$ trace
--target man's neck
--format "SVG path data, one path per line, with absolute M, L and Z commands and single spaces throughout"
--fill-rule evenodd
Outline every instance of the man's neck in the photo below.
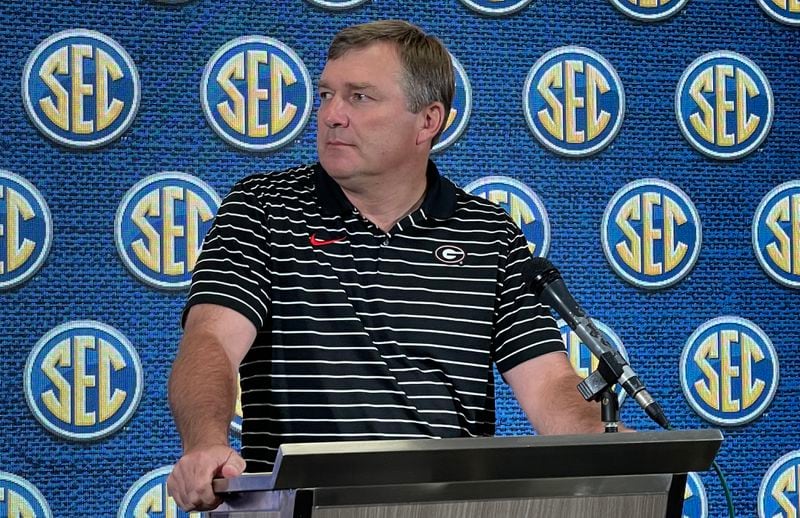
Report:
M 389 232 L 397 222 L 418 208 L 422 204 L 427 186 L 427 162 L 424 167 L 410 172 L 381 175 L 368 178 L 356 185 L 349 185 L 347 181 L 340 184 L 343 192 L 348 199 L 361 213 L 365 217 L 385 232 Z

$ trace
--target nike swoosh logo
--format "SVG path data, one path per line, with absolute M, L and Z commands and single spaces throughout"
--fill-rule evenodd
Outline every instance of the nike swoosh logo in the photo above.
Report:
M 309 239 L 311 246 L 323 246 L 343 241 L 346 238 L 340 237 L 333 239 L 325 240 L 317 239 L 316 234 L 312 234 Z

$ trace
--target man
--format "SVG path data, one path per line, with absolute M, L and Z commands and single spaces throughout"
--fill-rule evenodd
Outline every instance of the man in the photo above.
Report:
M 211 489 L 211 478 L 237 476 L 247 467 L 250 472 L 270 471 L 281 442 L 482 436 L 494 434 L 493 361 L 509 384 L 536 431 L 543 434 L 602 431 L 598 407 L 583 401 L 575 388 L 579 381 L 569 364 L 552 316 L 526 288 L 525 268 L 531 259 L 524 237 L 502 209 L 453 187 L 429 160 L 430 149 L 443 130 L 454 92 L 452 64 L 442 43 L 403 21 L 384 21 L 347 28 L 334 38 L 320 82 L 317 144 L 320 163 L 283 172 L 254 175 L 236 184 L 221 206 L 196 267 L 184 317 L 184 334 L 169 382 L 170 403 L 185 451 L 167 482 L 170 493 L 184 510 L 204 510 L 220 504 Z M 237 371 L 241 376 L 243 412 L 242 458 L 228 446 L 228 432 L 237 390 Z

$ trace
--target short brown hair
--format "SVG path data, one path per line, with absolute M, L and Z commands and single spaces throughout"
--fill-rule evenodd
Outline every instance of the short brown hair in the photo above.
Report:
M 439 101 L 444 105 L 444 120 L 438 134 L 434 137 L 432 144 L 438 140 L 445 127 L 450 111 L 455 89 L 453 66 L 448 51 L 438 39 L 425 33 L 418 27 L 407 22 L 399 20 L 382 20 L 348 27 L 339 32 L 334 38 L 328 50 L 327 60 L 335 60 L 351 50 L 363 48 L 379 42 L 394 43 L 404 70 L 404 81 L 403 88 L 408 101 L 408 109 L 413 113 L 418 113 L 424 108 L 434 102 Z

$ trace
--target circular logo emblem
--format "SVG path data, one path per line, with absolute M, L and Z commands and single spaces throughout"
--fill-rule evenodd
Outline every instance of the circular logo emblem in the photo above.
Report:
M 652 22 L 664 20 L 678 13 L 686 4 L 689 0 L 610 0 L 612 5 L 629 17 L 646 22 Z
M 796 26 L 800 25 L 800 3 L 796 0 L 758 0 L 759 5 L 769 16 L 778 21 L 785 24 Z
M 735 316 L 726 316 L 713 319 L 701 325 L 689 338 L 682 352 L 680 363 L 680 376 L 682 389 L 689 404 L 703 419 L 720 426 L 733 426 L 745 424 L 760 416 L 772 400 L 777 389 L 779 368 L 777 355 L 771 341 L 761 329 L 750 321 Z
M 445 125 L 445 129 L 439 140 L 432 148 L 433 153 L 438 152 L 448 147 L 460 138 L 466 128 L 470 116 L 472 105 L 472 89 L 467 74 L 460 62 L 451 54 L 450 56 L 453 64 L 455 80 L 455 93 L 449 115 Z
M 189 286 L 192 272 L 199 256 L 203 240 L 222 201 L 213 189 L 200 179 L 180 172 L 163 172 L 146 177 L 129 190 L 120 204 L 115 219 L 115 240 L 118 252 L 124 264 L 137 279 L 153 287 L 163 289 L 183 289 Z
M 696 263 L 701 247 L 702 233 L 699 215 L 689 196 L 673 184 L 657 179 L 648 178 L 629 183 L 614 195 L 605 210 L 601 226 L 601 239 L 605 255 L 612 269 L 623 279 L 637 287 L 647 289 L 659 289 L 673 285 L 685 277 Z
M 7 289 L 17 286 L 32 277 L 39 269 L 47 258 L 52 242 L 53 226 L 50 211 L 44 199 L 38 190 L 24 178 L 8 171 L 0 170 L 0 289 Z
M 519 11 L 529 4 L 532 0 L 461 0 L 462 3 L 471 9 L 482 14 L 492 16 L 501 16 L 513 14 Z
M 556 322 L 567 350 L 569 360 L 578 376 L 585 379 L 598 368 L 599 360 L 562 318 Z M 595 319 L 591 320 L 607 341 L 629 363 L 629 358 L 622 341 L 614 331 L 605 324 Z M 624 402 L 627 393 L 618 385 L 614 385 L 613 389 L 620 405 Z
M 440 262 L 448 264 L 455 264 L 463 262 L 463 261 L 466 256 L 465 252 L 459 247 L 451 245 L 445 245 L 436 249 L 434 253 L 435 256 Z
M 97 440 L 114 433 L 128 421 L 138 406 L 143 390 L 143 372 L 138 354 L 127 338 L 114 328 L 96 321 L 74 321 L 56 327 L 40 339 L 28 357 L 24 374 L 24 388 L 28 405 L 39 422 L 51 432 L 63 438 L 81 441 Z
M 217 50 L 205 67 L 201 85 L 201 101 L 206 118 L 213 129 L 223 140 L 236 147 L 251 151 L 271 151 L 286 145 L 302 131 L 310 115 L 313 100 L 310 76 L 304 64 L 293 50 L 276 39 L 260 36 L 245 36 L 230 41 Z
M 96 148 L 117 139 L 133 123 L 140 101 L 140 84 L 137 70 L 130 56 L 116 41 L 101 33 L 83 29 L 76 29 L 56 33 L 37 46 L 30 56 L 25 66 L 22 81 L 23 102 L 30 119 L 44 135 L 62 145 L 78 148 Z
M 681 76 L 676 92 L 675 107 L 679 126 L 684 136 L 695 149 L 709 157 L 724 160 L 741 158 L 755 150 L 767 136 L 772 122 L 774 107 L 773 94 L 766 77 L 757 65 L 742 55 L 727 51 L 717 51 L 703 55 L 692 63 Z
M 540 58 L 529 71 L 525 82 L 523 94 L 523 108 L 528 125 L 539 142 L 549 150 L 568 157 L 580 157 L 592 155 L 603 149 L 615 138 L 621 127 L 625 111 L 625 97 L 622 83 L 614 68 L 599 54 L 589 49 L 575 46 L 567 46 L 552 50 Z
M 694 472 L 689 472 L 687 477 L 684 498 L 682 516 L 684 518 L 708 518 L 708 502 L 705 488 L 699 475 Z
M 7 472 L 0 471 L 0 516 L 21 517 L 52 518 L 52 513 L 46 500 L 37 488 L 27 480 Z
M 509 177 L 499 176 L 488 176 L 470 183 L 463 188 L 467 193 L 484 198 L 502 207 L 510 216 L 526 237 L 532 255 L 538 257 L 546 257 L 550 244 L 550 225 L 548 216 L 544 205 L 536 193 L 526 185 Z
M 758 518 L 768 518 L 788 516 L 797 516 L 798 504 L 798 484 L 800 480 L 800 450 L 796 450 L 783 456 L 772 464 L 760 484 L 758 496 Z
M 772 279 L 790 288 L 800 288 L 800 181 L 796 180 L 780 185 L 770 191 L 762 200 L 757 208 L 752 227 L 752 240 L 755 254 L 761 266 Z
M 143 516 L 155 516 L 159 515 L 176 518 L 201 518 L 203 513 L 197 512 L 188 513 L 178 508 L 174 500 L 167 492 L 166 481 L 172 470 L 172 466 L 165 466 L 149 472 L 134 483 L 125 495 L 117 513 L 117 518 L 135 518 Z
M 360 5 L 365 3 L 370 0 L 307 0 L 312 4 L 321 7 L 325 9 L 334 10 L 342 10 L 352 8 Z

